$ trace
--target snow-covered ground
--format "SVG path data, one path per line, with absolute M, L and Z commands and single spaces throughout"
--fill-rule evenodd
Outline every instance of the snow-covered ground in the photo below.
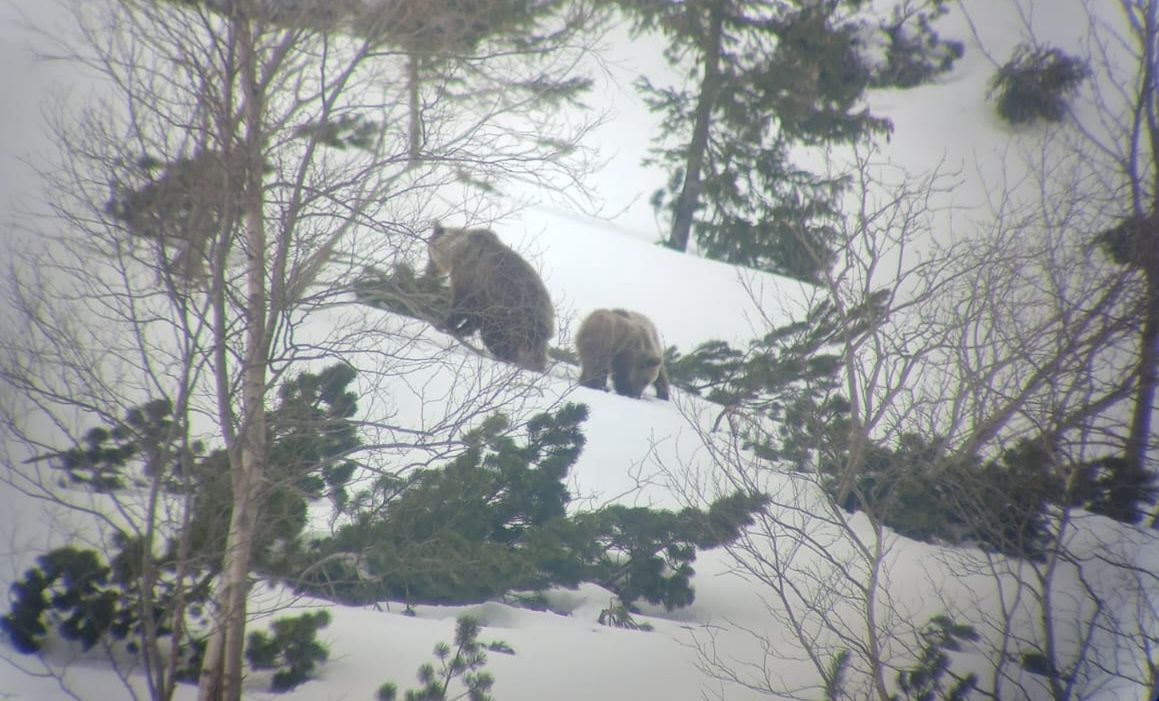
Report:
M 612 595 L 593 585 L 549 593 L 550 611 L 534 611 L 494 602 L 470 606 L 416 606 L 414 616 L 404 615 L 400 604 L 344 608 L 302 598 L 294 607 L 327 606 L 334 621 L 321 635 L 331 653 L 318 678 L 281 697 L 288 700 L 369 699 L 386 680 L 410 689 L 417 666 L 430 660 L 434 643 L 452 639 L 456 616 L 469 612 L 483 625 L 481 640 L 507 642 L 515 654 L 490 653 L 487 668 L 495 677 L 494 696 L 500 701 L 657 699 L 681 701 L 720 697 L 734 701 L 770 698 L 765 693 L 716 679 L 701 667 L 710 651 L 729 664 L 749 665 L 745 678 L 755 682 L 765 673 L 788 689 L 808 677 L 803 661 L 764 657 L 762 641 L 783 639 L 782 619 L 764 587 L 741 576 L 727 551 L 704 552 L 696 563 L 696 603 L 671 613 L 649 606 L 639 619 L 654 626 L 650 632 L 610 628 L 596 622 Z M 597 178 L 609 212 L 625 213 L 605 221 L 565 210 L 566 204 L 552 200 L 493 225 L 504 239 L 524 253 L 541 270 L 562 322 L 558 339 L 568 339 L 588 310 L 619 305 L 644 312 L 656 322 L 666 342 L 688 352 L 703 340 L 724 339 L 738 345 L 791 318 L 806 290 L 798 283 L 658 248 L 647 198 L 664 177 L 635 167 L 650 134 L 646 113 L 623 85 L 612 98 L 624 113 L 602 132 L 609 164 L 606 178 Z M 695 427 L 698 414 L 712 408 L 677 391 L 673 402 L 637 401 L 573 386 L 571 368 L 556 366 L 541 388 L 544 406 L 564 397 L 590 405 L 585 451 L 573 471 L 574 490 L 598 503 L 610 499 L 670 508 L 683 504 L 673 466 L 710 483 L 714 463 Z M 968 53 L 954 72 L 931 87 L 874 94 L 871 104 L 897 126 L 882 155 L 912 172 L 922 173 L 943 161 L 962 175 L 951 195 L 958 212 L 981 205 L 985 189 L 997 186 L 1008 144 L 1019 136 L 1000 123 L 985 99 L 993 67 L 957 11 L 940 26 L 944 36 L 966 39 Z M 996 603 L 994 579 L 978 572 L 966 576 L 954 569 L 955 551 L 887 534 L 884 576 L 893 599 L 916 626 L 950 602 L 964 610 L 982 612 Z M 125 682 L 101 654 L 78 655 L 57 644 L 45 659 L 63 678 L 49 676 L 36 658 L 19 656 L 0 640 L 0 699 L 125 699 Z M 0 53 L 4 66 L 0 120 L 4 160 L 0 197 L 27 196 L 22 168 L 13 160 L 37 134 L 36 107 L 48 68 L 32 62 L 21 44 L 2 43 Z M 75 537 L 62 518 L 0 484 L 0 587 L 5 589 L 46 545 Z M 1102 518 L 1084 517 L 1076 530 L 1076 552 L 1133 552 L 1141 569 L 1159 572 L 1159 543 L 1150 531 L 1122 527 Z M 991 56 L 1004 59 L 1024 32 L 1015 15 L 984 0 L 968 1 Z M 1075 1 L 1051 0 L 1033 20 L 1042 38 L 1077 48 L 1085 38 L 1086 20 Z M 1142 698 L 1143 690 L 1109 677 L 1101 698 Z M 261 587 L 254 593 L 255 609 L 282 609 L 286 593 Z M 955 670 L 987 672 L 987 660 L 975 649 L 955 656 Z M 254 674 L 247 682 L 247 698 L 268 698 L 266 675 Z M 872 541 L 869 524 L 855 516 L 851 533 Z M 768 487 L 788 491 L 795 487 L 789 476 L 772 476 Z M 657 65 L 655 53 L 639 57 L 640 64 Z M 177 698 L 194 698 L 193 687 L 183 687 Z M 1099 591 L 1114 591 L 1115 582 L 1098 582 Z M 142 690 L 144 681 L 130 672 L 130 684 Z M 1134 652 L 1125 649 L 1119 661 L 1126 666 Z M 622 65 L 632 65 L 629 45 Z M 5 5 L 0 25 L 13 10 Z

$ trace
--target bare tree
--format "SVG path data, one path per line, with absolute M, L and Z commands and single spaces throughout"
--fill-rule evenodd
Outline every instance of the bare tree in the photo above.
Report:
M 1114 446 L 1115 406 L 1129 394 L 1131 278 L 1110 262 L 1092 255 L 1088 233 L 1103 201 L 1075 184 L 1085 157 L 1058 158 L 1054 149 L 1037 145 L 1040 201 L 1018 200 L 1024 193 L 999 189 L 991 222 L 952 249 L 928 242 L 941 191 L 936 178 L 879 184 L 880 170 L 863 156 L 856 161 L 861 197 L 849 208 L 838 262 L 810 300 L 841 319 L 821 348 L 839 360 L 838 383 L 823 390 L 846 401 L 848 414 L 811 439 L 812 463 L 793 463 L 750 452 L 751 446 L 781 446 L 796 428 L 766 417 L 761 405 L 732 407 L 728 434 L 703 432 L 722 482 L 772 496 L 771 508 L 730 552 L 738 574 L 761 585 L 771 615 L 788 633 L 774 636 L 753 629 L 764 653 L 760 659 L 738 662 L 716 656 L 711 641 L 700 646 L 707 671 L 733 682 L 795 698 L 836 697 L 891 699 L 898 691 L 896 677 L 918 654 L 923 637 L 918 622 L 938 611 L 903 602 L 942 591 L 941 582 L 898 582 L 890 577 L 900 539 L 897 507 L 909 483 L 926 490 L 915 497 L 941 506 L 941 536 L 953 540 L 956 527 L 985 542 L 985 547 L 943 551 L 977 598 L 933 597 L 955 620 L 972 624 L 984 636 L 978 644 L 995 666 L 982 692 L 1001 699 L 1004 690 L 1055 699 L 1091 698 L 1119 683 L 1147 687 L 1154 664 L 1130 651 L 1145 649 L 1155 591 L 1133 554 L 1152 544 L 1149 535 L 1122 549 L 1120 528 L 1073 507 L 1091 503 L 1090 468 Z M 1036 485 L 1049 509 L 1007 514 L 994 507 L 1003 497 L 982 464 L 1024 440 L 1042 447 L 1046 484 Z M 917 445 L 916 459 L 884 465 Z M 810 670 L 786 672 L 794 661 Z M 793 359 L 769 356 L 773 366 Z M 814 318 L 808 308 L 793 318 Z
M 1123 3 L 1127 30 L 1119 31 L 1089 2 L 1092 83 L 1068 124 L 1018 136 L 1002 181 L 990 190 L 990 210 L 964 230 L 951 248 L 929 233 L 942 193 L 929 182 L 886 182 L 863 156 L 851 170 L 860 178 L 845 212 L 837 259 L 795 319 L 811 319 L 822 305 L 844 322 L 823 347 L 840 361 L 839 384 L 822 389 L 849 404 L 825 437 L 810 444 L 813 462 L 779 460 L 778 451 L 798 428 L 768 417 L 764 406 L 730 406 L 728 436 L 703 432 L 722 480 L 772 495 L 772 507 L 732 552 L 737 572 L 761 584 L 784 635 L 753 631 L 764 653 L 746 663 L 717 657 L 709 644 L 700 648 L 708 671 L 738 683 L 790 697 L 835 696 L 839 687 L 853 697 L 887 699 L 895 692 L 890 674 L 914 654 L 912 613 L 899 606 L 906 583 L 890 582 L 893 507 L 907 482 L 926 490 L 910 495 L 942 510 L 939 536 L 958 543 L 965 534 L 983 543 L 942 552 L 957 568 L 973 598 L 943 596 L 940 606 L 983 633 L 977 647 L 993 665 L 983 694 L 1080 700 L 1110 693 L 1133 695 L 1154 688 L 1154 578 L 1148 575 L 1155 538 L 1089 511 L 1131 523 L 1153 497 L 1139 431 L 1149 419 L 1149 338 L 1148 215 L 1156 167 L 1146 146 L 1156 9 L 1149 2 Z M 811 672 L 804 684 L 782 665 L 796 661 Z M 1142 215 L 1123 211 L 1128 201 L 1143 202 Z M 881 467 L 909 450 L 913 460 Z M 1013 480 L 1023 467 L 1035 482 Z M 769 367 L 785 360 L 769 354 Z M 921 591 L 940 591 L 933 581 Z
M 747 631 L 761 649 L 752 660 L 719 657 L 712 636 L 699 642 L 702 664 L 710 675 L 785 698 L 859 698 L 889 701 L 897 690 L 897 675 L 916 663 L 923 645 L 923 622 L 938 612 L 907 603 L 906 589 L 914 593 L 913 583 L 897 583 L 892 575 L 899 538 L 885 526 L 879 502 L 866 493 L 874 446 L 904 442 L 906 434 L 931 425 L 931 405 L 918 400 L 921 370 L 943 343 L 943 328 L 921 323 L 922 314 L 954 280 L 953 251 L 931 252 L 927 245 L 936 204 L 949 187 L 944 175 L 913 178 L 877 161 L 875 151 L 855 149 L 850 162 L 833 165 L 853 171 L 855 197 L 848 200 L 835 262 L 818 286 L 803 285 L 800 306 L 766 310 L 770 335 L 783 325 L 785 313 L 795 320 L 819 318 L 815 311 L 825 309 L 821 344 L 807 346 L 813 359 L 823 353 L 834 359 L 836 382 L 817 387 L 817 421 L 824 423 L 809 439 L 809 459 L 792 461 L 751 451 L 753 446 L 783 446 L 795 430 L 765 405 L 785 405 L 788 395 L 732 407 L 727 427 L 691 415 L 713 457 L 713 476 L 693 475 L 718 489 L 767 493 L 770 506 L 728 551 L 735 572 L 756 585 L 779 632 L 756 628 Z M 684 493 L 691 500 L 714 489 L 699 483 Z M 773 368 L 796 360 L 772 355 L 762 360 Z M 820 410 L 837 400 L 845 409 L 829 415 Z
M 962 328 L 962 341 L 953 354 L 943 356 L 947 384 L 964 388 L 952 402 L 957 454 L 992 454 L 1023 439 L 1037 447 L 1050 504 L 1045 513 L 1027 514 L 1036 541 L 1030 549 L 1018 533 L 998 549 L 1029 554 L 1013 558 L 964 549 L 954 557 L 965 577 L 982 572 L 992 578 L 992 598 L 980 600 L 973 614 L 992 651 L 991 692 L 998 697 L 1011 687 L 1029 698 L 1080 699 L 1145 693 L 1154 687 L 1155 651 L 1146 631 L 1154 628 L 1156 581 L 1146 574 L 1155 536 L 1110 522 L 1090 511 L 1134 524 L 1154 500 L 1151 422 L 1155 363 L 1151 317 L 1155 309 L 1146 221 L 1152 216 L 1155 168 L 1152 119 L 1156 3 L 1122 2 L 1120 15 L 1097 3 L 1081 2 L 1088 21 L 1082 56 L 1091 76 L 1061 125 L 1021 132 L 1006 164 L 1009 181 L 994 189 L 989 221 L 980 225 L 962 261 L 984 272 L 962 278 L 968 283 L 949 298 L 942 316 Z M 1030 44 L 1039 45 L 1032 22 L 1034 2 L 1016 3 Z M 985 510 L 975 503 L 960 505 L 967 518 Z
M 1028 229 L 1043 229 L 1044 233 L 1031 235 L 1031 247 L 1050 237 L 1056 250 L 1065 245 L 1073 266 L 1082 266 L 1084 274 L 1095 273 L 1102 289 L 1097 300 L 1077 289 L 1085 278 L 1057 266 L 1053 278 L 1068 288 L 1055 291 L 1064 304 L 1081 301 L 1095 306 L 1088 323 L 1073 339 L 1087 338 L 1090 359 L 1100 366 L 1105 392 L 1092 400 L 1090 413 L 1101 414 L 1108 451 L 1118 457 L 1108 468 L 1115 479 L 1140 486 L 1155 479 L 1153 420 L 1156 373 L 1159 366 L 1159 321 L 1154 228 L 1157 123 L 1155 117 L 1156 38 L 1159 34 L 1159 6 L 1146 0 L 1123 0 L 1113 12 L 1107 5 L 1076 1 L 1067 9 L 1086 14 L 1086 34 L 1077 57 L 1088 76 L 1083 88 L 1075 94 L 1060 126 L 1022 132 L 1019 168 L 1029 174 L 1027 181 L 1037 192 L 1022 192 L 1021 202 L 1036 202 L 1041 211 L 1026 209 L 1017 214 Z M 1038 4 L 1028 0 L 1014 4 L 1028 45 L 1045 46 L 1032 23 Z M 1009 231 L 1012 199 L 995 208 Z M 1044 367 L 1035 387 L 1050 382 L 1053 369 Z M 1150 500 L 1140 493 L 1143 509 Z
M 243 646 L 255 532 L 270 479 L 267 410 L 274 391 L 289 374 L 330 358 L 353 364 L 362 372 L 360 391 L 371 398 L 365 424 L 367 463 L 396 471 L 445 452 L 463 425 L 501 405 L 512 414 L 533 378 L 456 353 L 418 323 L 340 307 L 341 293 L 366 264 L 410 258 L 439 197 L 470 200 L 470 189 L 516 178 L 577 186 L 584 153 L 576 145 L 589 124 L 556 122 L 554 108 L 587 85 L 573 74 L 585 47 L 573 40 L 587 17 L 581 5 L 559 5 L 512 22 L 510 8 L 481 7 L 477 18 L 450 17 L 455 3 L 437 4 L 416 18 L 413 3 L 265 3 L 249 0 L 173 4 L 148 0 L 112 0 L 71 6 L 71 31 L 41 28 L 58 53 L 95 82 L 94 94 L 81 105 L 62 100 L 50 126 L 59 154 L 38 163 L 49 212 L 30 213 L 9 277 L 15 332 L 5 337 L 1 376 L 11 393 L 4 417 L 13 439 L 6 458 L 7 479 L 27 493 L 74 505 L 81 500 L 60 489 L 49 460 L 27 462 L 81 441 L 85 421 L 113 424 L 146 400 L 165 399 L 174 409 L 164 450 L 191 450 L 196 441 L 220 441 L 229 460 L 229 529 L 219 565 L 198 694 L 204 700 L 241 698 Z M 188 504 L 172 506 L 154 482 L 141 508 L 130 499 L 91 503 L 90 511 L 111 526 L 144 535 L 146 551 L 188 522 Z M 155 631 L 144 630 L 143 658 L 152 699 L 172 696 L 175 661 L 162 654 Z M 425 31 L 440 34 L 437 79 L 407 85 L 407 45 Z M 422 139 L 402 116 L 422 110 Z M 469 41 L 455 33 L 468 19 L 477 23 Z M 508 45 L 501 41 L 513 27 L 525 33 Z

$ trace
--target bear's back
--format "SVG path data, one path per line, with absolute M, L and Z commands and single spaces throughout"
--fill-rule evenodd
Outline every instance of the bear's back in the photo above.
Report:
M 654 329 L 644 316 L 622 309 L 597 309 L 587 316 L 581 324 L 576 336 L 577 346 L 580 354 L 610 362 L 612 356 L 626 352 L 636 354 L 650 351 L 648 340 L 655 335 Z
M 453 286 L 482 306 L 480 310 L 494 325 L 505 326 L 536 341 L 545 340 L 554 334 L 554 312 L 549 293 L 535 269 L 515 251 L 501 242 L 495 233 L 487 229 L 467 229 L 463 230 L 444 230 L 431 244 L 435 251 L 431 258 L 451 277 Z

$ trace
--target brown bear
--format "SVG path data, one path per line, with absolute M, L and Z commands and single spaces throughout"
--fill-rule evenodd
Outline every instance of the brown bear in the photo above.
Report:
M 534 268 L 514 251 L 502 243 L 494 232 L 486 229 L 452 229 L 436 224 L 428 243 L 428 275 L 439 278 L 449 276 L 451 292 L 450 309 L 443 325 L 456 336 L 466 336 L 478 330 L 484 345 L 498 358 L 530 370 L 545 372 L 547 363 L 547 341 L 554 333 L 554 308 L 546 288 Z
M 597 389 L 605 389 L 609 371 L 617 394 L 641 399 L 644 389 L 654 383 L 657 397 L 663 400 L 669 399 L 669 382 L 663 362 L 663 349 L 655 326 L 644 314 L 620 309 L 596 309 L 582 322 L 576 336 L 576 343 L 581 365 L 580 384 Z

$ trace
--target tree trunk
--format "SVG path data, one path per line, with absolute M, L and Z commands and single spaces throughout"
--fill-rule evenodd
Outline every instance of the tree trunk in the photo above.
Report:
M 1145 319 L 1142 331 L 1139 363 L 1137 372 L 1138 380 L 1131 424 L 1125 451 L 1129 469 L 1141 476 L 1147 472 L 1147 458 L 1152 437 L 1151 428 L 1155 402 L 1156 386 L 1159 381 L 1159 254 L 1153 254 L 1150 267 L 1145 272 L 1147 284 Z M 1159 511 L 1155 511 L 1152 521 L 1152 527 L 1159 527 Z
M 666 247 L 682 251 L 687 250 L 694 216 L 700 206 L 701 176 L 708 146 L 712 113 L 715 107 L 721 82 L 720 65 L 725 0 L 715 0 L 709 8 L 709 29 L 704 54 L 704 75 L 700 87 L 692 139 L 689 145 L 682 190 L 675 204 L 672 225 Z
M 1152 188 L 1149 217 L 1144 225 L 1135 230 L 1131 245 L 1146 283 L 1144 320 L 1140 341 L 1140 353 L 1132 418 L 1125 448 L 1126 469 L 1132 471 L 1133 476 L 1141 477 L 1147 473 L 1147 459 L 1151 438 L 1151 422 L 1154 406 L 1159 358 L 1159 249 L 1159 193 Z M 1147 134 L 1149 138 L 1151 167 L 1159 166 L 1159 122 L 1156 115 L 1156 72 L 1159 65 L 1154 39 L 1159 18 L 1159 3 L 1151 0 L 1145 5 L 1141 41 L 1144 58 L 1140 104 L 1146 108 L 1136 114 L 1145 115 Z M 1141 196 L 1140 179 L 1132 168 L 1134 194 L 1137 208 Z M 1151 527 L 1159 527 L 1159 509 L 1152 516 Z
M 249 588 L 248 573 L 251 560 L 253 535 L 256 523 L 256 488 L 261 466 L 255 463 L 255 451 L 251 447 L 242 451 L 241 459 L 236 465 L 231 460 L 231 474 L 234 493 L 230 523 L 222 569 L 215 598 L 217 605 L 217 620 L 208 642 L 201 671 L 198 701 L 240 701 L 241 693 L 243 648 L 246 617 L 246 600 Z
M 417 165 L 420 157 L 422 142 L 422 125 L 420 111 L 420 58 L 417 53 L 413 52 L 408 55 L 408 87 L 409 109 L 409 158 L 411 166 Z
M 244 235 L 243 246 L 247 260 L 245 305 L 242 311 L 245 331 L 241 388 L 241 419 L 233 446 L 229 447 L 232 495 L 230 521 L 216 596 L 218 618 L 207 645 L 200 678 L 198 701 L 241 701 L 246 610 L 253 545 L 261 499 L 266 455 L 265 397 L 269 335 L 267 329 L 266 246 L 261 167 L 263 111 L 251 21 L 247 16 L 234 19 L 236 25 L 232 45 L 238 63 L 245 134 L 241 148 L 244 152 L 240 212 Z M 232 399 L 225 395 L 217 400 L 228 403 Z M 228 372 L 227 367 L 217 367 L 218 374 Z

